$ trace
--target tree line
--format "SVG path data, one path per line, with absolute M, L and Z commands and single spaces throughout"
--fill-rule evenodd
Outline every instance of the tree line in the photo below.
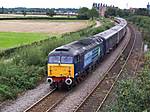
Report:
M 150 11 L 148 9 L 144 8 L 130 9 L 120 9 L 116 7 L 108 7 L 106 13 L 105 12 L 105 17 L 113 16 L 116 17 L 116 16 L 123 17 L 130 17 L 134 15 L 149 16 L 150 16 Z
M 64 14 L 68 14 L 68 15 L 72 13 L 73 14 L 77 15 L 77 18 L 83 19 L 87 19 L 97 17 L 99 16 L 99 14 L 97 10 L 93 8 L 91 9 L 86 8 L 88 7 L 83 7 L 79 9 L 71 8 L 57 8 L 59 9 L 51 8 L 52 9 L 48 8 L 26 8 L 22 7 L 14 8 L 6 8 L 2 7 L 1 9 L 0 7 L 0 14 L 23 14 L 25 16 L 29 14 L 41 14 L 46 15 L 52 17 L 55 15 L 59 14 L 60 13 Z

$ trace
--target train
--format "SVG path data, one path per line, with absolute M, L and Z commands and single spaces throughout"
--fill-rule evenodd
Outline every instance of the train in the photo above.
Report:
M 85 76 L 87 72 L 89 72 L 92 68 L 92 67 L 101 62 L 102 59 L 109 53 L 114 49 L 117 47 L 120 42 L 124 37 L 126 33 L 127 27 L 127 22 L 124 18 L 115 17 L 116 25 L 109 29 L 105 31 L 92 36 L 87 38 L 76 41 L 73 42 L 59 47 L 54 49 L 53 51 L 49 53 L 48 57 L 47 70 L 48 70 L 47 81 L 50 85 L 51 87 L 55 88 L 59 88 L 66 87 L 70 88 L 78 83 L 81 78 L 81 77 Z

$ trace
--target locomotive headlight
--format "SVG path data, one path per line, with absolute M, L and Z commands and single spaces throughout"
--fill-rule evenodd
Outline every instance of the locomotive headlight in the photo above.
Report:
M 50 84 L 54 83 L 53 82 L 53 79 L 51 78 L 47 78 L 47 82 Z
M 68 78 L 65 80 L 65 82 L 67 85 L 71 85 L 72 83 L 72 79 Z

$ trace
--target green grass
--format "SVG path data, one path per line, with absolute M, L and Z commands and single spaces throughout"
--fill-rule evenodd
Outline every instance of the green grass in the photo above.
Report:
M 35 33 L 26 33 L 10 32 L 0 32 L 0 50 L 1 50 L 5 49 L 19 46 L 27 44 L 30 44 L 36 41 L 43 40 L 49 37 L 48 36 L 47 34 Z

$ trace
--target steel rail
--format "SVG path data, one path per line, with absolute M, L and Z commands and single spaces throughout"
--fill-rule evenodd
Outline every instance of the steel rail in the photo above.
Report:
M 32 109 L 42 101 L 45 99 L 54 92 L 55 92 L 56 89 L 52 89 L 50 92 L 40 99 L 29 107 L 25 110 L 23 111 L 26 112 L 27 112 L 31 110 Z
M 141 48 L 140 55 L 138 58 L 137 62 L 134 73 L 132 74 L 136 75 L 139 64 L 140 60 L 142 56 L 143 47 L 144 43 L 142 42 Z
M 53 110 L 57 105 L 65 99 L 65 97 L 69 95 L 72 90 L 71 90 L 65 94 L 62 98 L 55 103 L 49 108 L 44 112 L 49 112 Z

